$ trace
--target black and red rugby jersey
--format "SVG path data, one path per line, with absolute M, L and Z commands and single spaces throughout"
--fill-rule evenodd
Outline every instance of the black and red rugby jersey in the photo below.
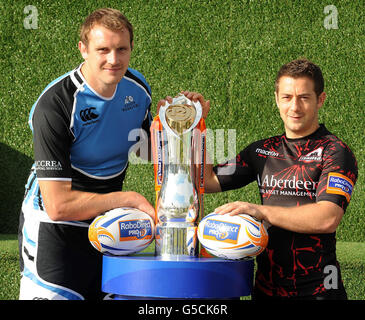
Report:
M 357 163 L 354 155 L 346 144 L 326 129 L 323 124 L 314 133 L 306 137 L 297 139 L 288 139 L 285 134 L 258 141 L 251 144 L 238 154 L 236 158 L 213 168 L 218 178 L 223 191 L 240 188 L 256 180 L 258 184 L 262 204 L 291 207 L 325 200 L 334 202 L 345 210 L 349 204 L 354 186 L 357 179 Z M 256 288 L 267 295 L 284 296 L 306 296 L 316 294 L 325 291 L 324 284 L 325 275 L 323 271 L 326 265 L 338 266 L 335 253 L 336 245 L 335 233 L 325 234 L 303 234 L 289 231 L 272 225 L 268 230 L 269 236 L 269 242 L 265 251 L 257 257 Z

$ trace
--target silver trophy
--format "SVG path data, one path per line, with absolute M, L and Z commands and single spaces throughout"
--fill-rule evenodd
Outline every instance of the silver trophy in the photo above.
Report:
M 181 95 L 173 99 L 171 104 L 167 103 L 159 109 L 159 118 L 163 126 L 162 134 L 165 146 L 164 151 L 159 155 L 163 157 L 162 165 L 163 177 L 160 191 L 157 198 L 156 211 L 157 215 L 156 238 L 156 256 L 160 256 L 163 260 L 178 260 L 182 257 L 198 257 L 197 222 L 200 207 L 199 202 L 198 188 L 194 172 L 196 162 L 192 149 L 194 142 L 194 129 L 199 122 L 202 116 L 202 108 L 199 102 L 196 103 Z

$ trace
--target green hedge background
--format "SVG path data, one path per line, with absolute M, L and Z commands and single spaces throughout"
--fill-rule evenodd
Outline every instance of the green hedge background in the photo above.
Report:
M 236 151 L 239 151 L 252 141 L 284 132 L 274 99 L 274 78 L 281 65 L 297 57 L 307 57 L 321 66 L 326 81 L 325 88 L 328 98 L 320 114 L 320 120 L 334 133 L 346 142 L 356 155 L 359 167 L 359 178 L 349 207 L 337 232 L 339 240 L 357 242 L 365 240 L 364 179 L 365 137 L 364 85 L 365 73 L 364 48 L 365 38 L 362 1 L 288 1 L 244 1 L 234 0 L 218 1 L 171 0 L 151 1 L 142 0 L 122 1 L 21 1 L 2 0 L 0 4 L 0 70 L 1 74 L 0 87 L 0 200 L 0 233 L 16 233 L 20 208 L 27 176 L 33 160 L 32 135 L 27 123 L 31 106 L 49 82 L 80 64 L 82 60 L 77 48 L 79 26 L 90 12 L 101 7 L 113 7 L 123 11 L 135 27 L 135 43 L 130 66 L 142 72 L 152 87 L 154 115 L 157 101 L 168 95 L 174 95 L 183 89 L 200 92 L 211 101 L 212 106 L 207 122 L 208 129 L 225 129 L 227 139 L 228 128 L 236 130 Z M 151 164 L 130 165 L 124 190 L 134 190 L 143 194 L 153 203 L 154 199 L 153 170 Z M 243 189 L 205 197 L 206 214 L 223 203 L 240 199 L 259 202 L 257 186 L 253 184 Z M 25 29 L 23 20 L 31 13 L 25 13 L 24 8 L 30 4 L 38 9 L 38 29 Z M 325 29 L 325 20 L 337 12 L 332 11 L 325 13 L 325 7 L 331 3 L 337 10 L 338 29 Z M 212 145 L 207 147 L 214 156 L 216 151 Z

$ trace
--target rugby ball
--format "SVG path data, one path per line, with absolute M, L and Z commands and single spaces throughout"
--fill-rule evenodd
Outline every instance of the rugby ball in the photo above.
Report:
M 134 208 L 117 208 L 106 212 L 106 213 L 95 218 L 89 227 L 88 234 L 89 240 L 93 247 L 104 254 L 121 255 L 127 255 L 135 253 L 144 249 L 153 241 L 155 234 L 155 226 L 151 217 L 146 213 Z
M 227 215 L 222 215 L 215 213 L 211 213 L 204 217 L 200 222 L 198 226 L 198 238 L 202 246 L 211 254 L 218 257 L 231 260 L 248 259 L 258 255 L 266 248 L 268 241 L 268 235 L 267 230 L 263 223 L 246 214 L 242 214 L 233 216 Z

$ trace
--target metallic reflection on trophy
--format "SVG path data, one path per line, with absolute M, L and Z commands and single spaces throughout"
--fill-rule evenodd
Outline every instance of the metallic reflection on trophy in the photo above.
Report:
M 157 216 L 156 249 L 156 255 L 167 260 L 177 260 L 182 257 L 198 256 L 197 221 L 199 214 L 203 207 L 203 184 L 204 172 L 205 136 L 201 129 L 205 129 L 205 124 L 202 118 L 202 109 L 200 103 L 196 103 L 181 95 L 171 103 L 161 107 L 157 121 L 159 126 L 152 134 L 154 148 L 155 162 L 155 179 L 157 188 L 156 211 Z

